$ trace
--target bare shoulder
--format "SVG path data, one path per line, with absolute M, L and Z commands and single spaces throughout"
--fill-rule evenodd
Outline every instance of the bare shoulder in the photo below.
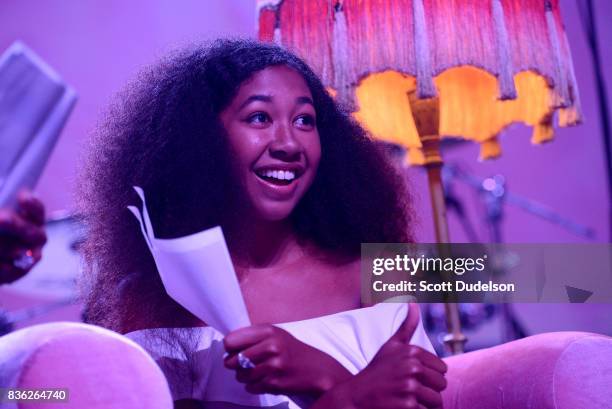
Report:
M 326 252 L 318 259 L 322 266 L 319 279 L 323 282 L 327 284 L 328 288 L 337 296 L 342 297 L 347 303 L 357 307 L 361 304 L 357 302 L 360 298 L 361 275 L 360 274 L 360 257 L 355 255 L 351 256 L 330 252 Z
M 297 261 L 280 269 L 275 269 L 252 274 L 250 280 L 241 282 L 241 287 L 252 321 L 257 323 L 270 322 L 291 322 L 328 315 L 361 307 L 359 256 L 350 257 L 310 246 Z

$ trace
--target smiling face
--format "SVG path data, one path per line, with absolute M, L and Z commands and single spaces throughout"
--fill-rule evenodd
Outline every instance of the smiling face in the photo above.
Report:
M 241 85 L 237 94 L 228 107 L 222 111 L 220 117 L 229 139 L 234 171 L 241 183 L 244 191 L 244 205 L 249 215 L 268 221 L 277 221 L 287 218 L 311 185 L 315 177 L 321 154 L 320 140 L 316 125 L 316 114 L 310 90 L 301 75 L 287 66 L 272 66 L 258 72 Z

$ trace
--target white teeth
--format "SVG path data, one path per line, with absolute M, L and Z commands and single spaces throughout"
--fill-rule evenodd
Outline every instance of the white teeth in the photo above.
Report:
M 294 171 L 286 170 L 265 170 L 257 173 L 261 174 L 260 175 L 265 177 L 278 179 L 279 180 L 286 180 L 290 181 L 295 179 L 296 175 Z

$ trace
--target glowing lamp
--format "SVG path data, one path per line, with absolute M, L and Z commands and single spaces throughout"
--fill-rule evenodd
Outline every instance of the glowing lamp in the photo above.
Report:
M 260 39 L 277 42 L 300 54 L 320 76 L 325 84 L 375 138 L 400 145 L 408 149 L 408 162 L 427 166 L 437 239 L 441 244 L 449 242 L 440 172 L 442 161 L 439 151 L 440 137 L 456 137 L 475 141 L 481 145 L 480 158 L 485 159 L 501 155 L 498 134 L 510 124 L 520 122 L 532 127 L 532 142 L 539 143 L 553 139 L 553 119 L 561 126 L 578 124 L 581 116 L 577 87 L 569 48 L 561 19 L 558 0 L 258 0 L 258 34 Z M 453 352 L 460 352 L 465 338 L 461 335 L 457 309 L 450 302 L 446 307 L 450 330 L 448 344 Z

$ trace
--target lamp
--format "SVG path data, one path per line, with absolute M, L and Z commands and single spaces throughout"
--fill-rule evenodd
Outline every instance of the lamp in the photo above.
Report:
M 404 146 L 408 152 L 408 162 L 427 166 L 437 239 L 441 243 L 449 242 L 440 172 L 442 161 L 439 150 L 439 137 L 458 137 L 479 142 L 481 160 L 496 157 L 502 153 L 497 136 L 509 124 L 521 122 L 533 128 L 532 143 L 541 143 L 552 139 L 555 113 L 560 127 L 579 123 L 581 116 L 577 87 L 569 48 L 562 24 L 558 0 L 258 0 L 258 34 L 260 39 L 277 42 L 299 53 L 320 76 L 337 98 L 375 138 Z M 446 343 L 455 354 L 461 352 L 465 339 L 460 331 L 459 315 L 453 302 L 446 304 L 450 333 Z

